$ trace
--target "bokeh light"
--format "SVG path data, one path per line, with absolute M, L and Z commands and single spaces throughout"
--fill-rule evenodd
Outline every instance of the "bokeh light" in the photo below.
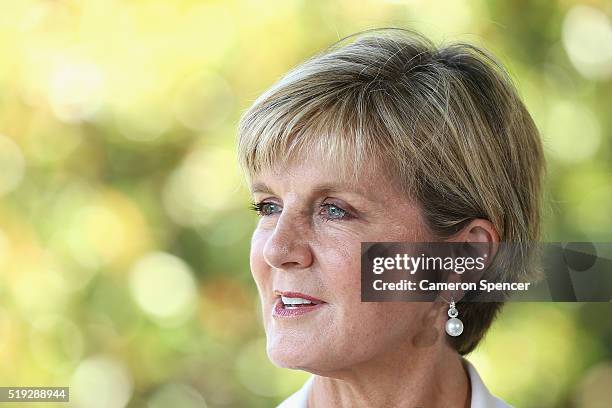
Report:
M 569 101 L 559 101 L 552 106 L 549 112 L 545 132 L 550 141 L 550 154 L 562 162 L 573 163 L 591 159 L 593 155 L 597 153 L 601 142 L 601 127 L 596 116 L 588 107 Z
M 232 163 L 236 164 L 233 152 L 227 149 L 209 148 L 200 148 L 190 153 L 175 171 L 170 176 L 164 190 L 164 205 L 169 216 L 179 225 L 196 227 L 209 223 L 217 213 L 225 209 L 226 205 L 236 205 L 228 202 L 240 185 L 235 168 Z
M 69 61 L 59 61 L 51 75 L 48 91 L 48 99 L 54 113 L 60 120 L 68 122 L 77 122 L 90 119 L 102 105 L 104 96 L 104 75 L 100 68 L 94 63 L 90 61 Z
M 602 11 L 589 5 L 574 5 L 567 13 L 563 22 L 562 40 L 565 48 L 572 63 L 581 74 L 590 79 L 606 79 L 612 77 L 612 20 Z
M 168 384 L 163 386 L 153 394 L 148 403 L 146 408 L 164 408 L 172 406 L 184 408 L 206 408 L 207 406 L 205 401 L 201 394 L 192 387 L 182 384 Z
M 96 355 L 83 360 L 78 366 L 71 379 L 70 386 L 71 391 L 70 400 L 76 407 L 99 408 L 121 408 L 126 406 L 132 395 L 133 388 L 132 379 L 125 365 L 115 358 L 104 355 Z
M 165 323 L 173 321 L 181 322 L 190 317 L 194 310 L 196 298 L 196 290 L 195 281 L 189 268 L 183 261 L 176 257 L 166 253 L 150 253 L 137 261 L 130 274 L 130 290 L 138 305 L 149 315 L 160 322 Z
M 22 152 L 18 145 L 9 138 L 1 134 L 0 135 L 0 196 L 9 192 L 16 188 L 23 178 L 25 169 L 25 161 Z

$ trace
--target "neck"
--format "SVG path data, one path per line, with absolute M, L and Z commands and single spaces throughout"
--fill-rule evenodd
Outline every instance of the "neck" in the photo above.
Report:
M 462 363 L 461 356 L 443 341 L 439 340 L 427 348 L 416 348 L 407 341 L 405 347 L 397 348 L 375 359 L 355 365 L 348 369 L 323 376 L 316 375 L 309 397 L 309 408 L 319 408 L 337 406 L 383 407 L 435 407 L 470 408 L 471 393 L 469 376 Z

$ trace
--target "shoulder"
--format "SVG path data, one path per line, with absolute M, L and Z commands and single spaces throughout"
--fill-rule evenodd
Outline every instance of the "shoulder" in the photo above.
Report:
M 278 405 L 277 408 L 307 408 L 308 395 L 314 379 L 314 375 L 309 378 L 301 388 Z
M 512 406 L 492 394 L 485 385 L 476 369 L 467 359 L 463 359 L 463 362 L 469 374 L 471 385 L 472 394 L 471 401 L 471 408 L 513 408 Z

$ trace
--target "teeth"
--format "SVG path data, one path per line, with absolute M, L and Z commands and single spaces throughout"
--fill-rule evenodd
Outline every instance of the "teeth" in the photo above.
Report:
M 308 304 L 312 304 L 312 302 L 308 300 L 301 298 L 296 298 L 281 296 L 281 297 L 283 304 L 288 305 L 293 305 Z

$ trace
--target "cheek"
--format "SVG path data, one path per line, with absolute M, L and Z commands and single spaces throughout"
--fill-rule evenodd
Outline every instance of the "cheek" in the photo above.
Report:
M 266 287 L 266 282 L 269 276 L 269 266 L 265 260 L 263 255 L 263 251 L 267 238 L 267 234 L 263 231 L 259 230 L 255 230 L 251 239 L 250 262 L 250 269 L 261 297 L 265 293 Z
M 360 268 L 361 250 L 361 246 L 360 242 L 353 239 L 344 239 L 340 237 L 329 237 L 325 240 L 321 240 L 325 244 L 319 245 L 316 257 L 320 263 L 321 278 L 330 295 L 340 301 L 360 302 L 361 296 L 360 290 L 361 284 L 361 273 Z
M 334 305 L 335 314 L 333 328 L 333 332 L 343 334 L 334 341 L 339 353 L 344 353 L 346 349 L 350 349 L 356 359 L 367 358 L 384 351 L 393 345 L 412 340 L 415 336 L 419 336 L 425 328 L 422 321 L 424 304 L 401 302 L 361 302 L 361 272 L 360 268 L 361 250 L 361 243 L 354 240 L 330 239 L 331 244 L 320 248 L 318 259 L 323 263 L 322 268 L 325 272 L 322 276 L 325 286 L 330 294 L 330 300 Z M 429 322 L 425 326 L 432 326 Z

